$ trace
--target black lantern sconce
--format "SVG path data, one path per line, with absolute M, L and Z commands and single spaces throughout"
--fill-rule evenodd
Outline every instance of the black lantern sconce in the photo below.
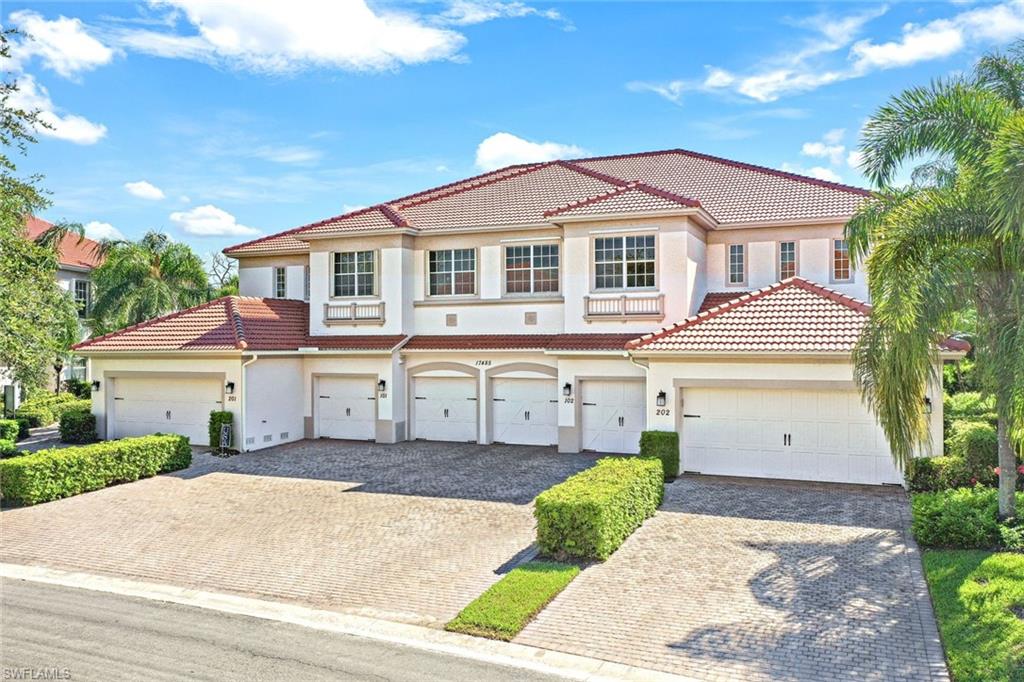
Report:
M 101 382 L 98 380 L 94 380 L 92 383 L 92 389 L 94 392 L 98 392 L 100 390 L 101 386 Z
M 572 396 L 572 384 L 568 382 L 563 385 L 563 396 L 568 397 Z
M 235 383 L 232 381 L 227 381 L 225 384 L 225 393 L 228 395 L 233 395 L 235 388 Z
M 377 388 L 378 392 L 382 393 L 386 391 L 386 382 L 384 379 L 380 379 L 377 384 Z
M 923 400 L 924 406 L 924 412 L 927 416 L 932 414 L 932 402 L 931 397 L 925 396 Z
M 659 407 L 663 407 L 666 405 L 667 397 L 665 391 L 659 391 L 656 397 L 656 405 Z

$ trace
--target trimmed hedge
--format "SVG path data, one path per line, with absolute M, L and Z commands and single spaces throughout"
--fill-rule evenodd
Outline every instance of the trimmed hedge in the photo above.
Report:
M 962 488 L 913 495 L 911 502 L 913 515 L 912 532 L 922 546 L 964 549 L 988 549 L 1002 547 L 1007 540 L 1011 540 L 1017 527 L 1012 524 L 1000 524 L 998 517 L 998 493 L 996 489 L 978 486 L 971 488 Z M 1017 493 L 1017 504 L 1024 507 L 1024 494 Z
M 19 417 L 15 419 L 18 426 L 18 433 L 15 440 L 19 441 L 27 438 L 31 435 L 29 430 L 30 428 L 28 419 Z
M 89 410 L 67 410 L 60 416 L 59 427 L 62 443 L 91 443 L 98 440 L 96 429 L 96 417 Z
M 6 502 L 28 505 L 59 499 L 102 488 L 115 483 L 131 481 L 161 473 L 187 468 L 191 462 L 191 450 L 188 439 L 182 436 L 157 434 L 74 447 L 48 450 L 0 461 L 0 494 Z
M 208 427 L 209 446 L 212 448 L 219 448 L 221 426 L 224 424 L 233 424 L 233 413 L 226 411 L 215 411 L 210 412 Z M 234 445 L 233 431 L 232 438 L 229 448 Z
M 640 437 L 640 457 L 656 457 L 662 462 L 665 481 L 675 480 L 679 473 L 679 436 L 678 432 L 662 431 L 643 431 Z
M 943 417 L 947 428 L 954 420 L 965 419 L 972 421 L 986 421 L 994 426 L 997 418 L 994 397 L 990 396 L 984 398 L 980 392 L 963 392 L 944 395 Z
M 64 389 L 69 393 L 75 396 L 79 399 L 91 399 L 91 383 L 85 380 L 72 378 L 65 381 L 64 384 Z
M 969 487 L 978 481 L 972 481 L 973 477 L 964 460 L 959 457 L 944 456 L 942 457 L 922 457 L 913 459 L 909 462 L 907 479 L 909 487 L 912 492 L 932 492 L 954 488 Z
M 59 394 L 41 394 L 22 403 L 15 412 L 15 416 L 27 419 L 31 427 L 47 426 L 59 421 L 60 417 L 65 411 L 74 410 L 91 409 L 91 400 L 82 400 L 69 393 Z
M 18 439 L 19 429 L 19 424 L 17 420 L 0 419 L 0 440 L 4 440 L 13 442 Z
M 945 444 L 947 455 L 963 458 L 968 468 L 972 471 L 978 472 L 984 469 L 989 472 L 998 465 L 998 439 L 996 429 L 988 423 L 981 421 L 955 420 L 951 423 Z
M 11 457 L 16 455 L 20 452 L 14 441 L 0 439 L 0 458 Z
M 15 411 L 16 418 L 24 420 L 29 428 L 35 428 L 43 426 L 47 426 L 53 422 L 53 415 L 51 411 L 45 407 L 24 406 L 24 404 Z
M 664 473 L 661 462 L 656 458 L 603 458 L 593 467 L 577 474 L 543 492 L 536 498 L 534 514 L 537 521 L 538 543 L 543 553 L 556 558 L 607 559 L 642 522 L 652 516 L 662 501 L 664 490 Z

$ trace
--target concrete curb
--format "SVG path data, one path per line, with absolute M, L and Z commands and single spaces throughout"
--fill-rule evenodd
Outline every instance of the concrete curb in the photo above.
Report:
M 691 678 L 540 648 L 480 638 L 413 625 L 283 603 L 132 580 L 42 567 L 0 563 L 0 577 L 110 593 L 165 602 L 288 623 L 316 629 L 388 642 L 424 650 L 588 682 L 619 681 L 696 682 Z

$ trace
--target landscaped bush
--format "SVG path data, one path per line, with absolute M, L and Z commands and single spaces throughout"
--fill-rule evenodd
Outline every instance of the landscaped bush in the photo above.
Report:
M 215 448 L 219 448 L 221 427 L 224 424 L 233 424 L 233 414 L 228 411 L 211 411 L 209 419 L 208 434 L 210 447 Z
M 13 441 L 0 439 L 0 459 L 17 455 L 20 452 Z
M 73 378 L 65 381 L 64 386 L 65 391 L 79 399 L 91 399 L 91 385 L 88 381 Z
M 594 466 L 541 493 L 536 499 L 534 514 L 537 520 L 538 543 L 543 553 L 556 558 L 607 559 L 633 531 L 654 514 L 662 500 L 664 489 L 664 472 L 660 461 L 652 458 L 603 458 Z
M 943 456 L 945 457 L 927 457 L 915 458 L 910 461 L 908 468 L 908 477 L 909 487 L 912 492 L 932 492 L 954 488 L 969 487 L 975 484 L 978 480 L 972 480 L 973 476 L 964 459 L 959 457 Z
M 13 442 L 18 438 L 19 430 L 19 426 L 18 422 L 14 420 L 0 419 L 0 440 L 4 440 Z
M 102 488 L 115 483 L 131 481 L 161 473 L 186 468 L 191 464 L 191 450 L 187 437 L 157 434 L 149 436 L 111 441 L 82 446 L 48 450 L 0 461 L 0 495 L 5 501 L 17 504 L 33 504 L 67 497 Z
M 944 395 L 944 408 L 943 415 L 947 428 L 954 420 L 965 419 L 973 421 L 985 421 L 994 425 L 997 418 L 995 408 L 994 398 L 991 396 L 983 398 L 980 392 L 963 392 Z
M 18 425 L 18 432 L 15 440 L 19 441 L 29 437 L 30 435 L 30 431 L 29 420 L 25 418 L 19 417 L 15 419 Z
M 976 475 L 991 475 L 992 469 L 998 465 L 998 442 L 996 429 L 986 422 L 978 421 L 955 420 L 951 423 L 946 442 L 946 454 L 952 456 L 963 458 L 968 469 Z
M 679 436 L 678 432 L 662 431 L 643 431 L 640 437 L 640 456 L 645 457 L 655 457 L 661 460 L 663 466 L 665 480 L 673 480 L 679 475 Z
M 59 427 L 62 443 L 91 443 L 97 441 L 96 418 L 89 410 L 67 410 L 60 416 Z
M 16 418 L 25 420 L 29 428 L 35 428 L 51 424 L 53 420 L 53 414 L 47 407 L 41 407 L 27 406 L 24 404 L 15 411 Z
M 998 501 L 996 489 L 978 486 L 971 488 L 962 488 L 929 493 L 919 493 L 912 496 L 912 531 L 918 542 L 923 546 L 967 549 L 984 549 L 997 548 L 1003 545 L 1001 526 L 998 520 Z M 1024 505 L 1024 494 L 1017 493 L 1017 505 Z
M 47 426 L 59 420 L 61 414 L 68 410 L 91 409 L 91 400 L 82 400 L 69 393 L 59 394 L 40 394 L 22 403 L 15 412 L 15 416 L 27 419 L 31 427 Z

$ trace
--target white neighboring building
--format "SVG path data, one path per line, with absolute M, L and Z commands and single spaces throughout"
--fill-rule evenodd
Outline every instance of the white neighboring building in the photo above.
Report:
M 205 444 L 207 413 L 222 407 L 235 413 L 241 449 L 252 450 L 309 437 L 388 441 L 416 439 L 557 446 L 558 451 L 637 452 L 639 433 L 648 428 L 680 432 L 683 470 L 704 473 L 866 483 L 899 483 L 884 437 L 854 388 L 850 352 L 869 311 L 864 274 L 851 265 L 842 226 L 869 194 L 863 190 L 682 150 L 514 166 L 225 249 L 238 261 L 241 293 L 80 344 L 100 385 L 93 406 L 107 438 L 176 429 Z M 933 442 L 941 448 L 941 386 L 922 396 L 922 410 L 931 410 Z M 950 340 L 937 349 L 936 360 L 961 356 L 966 347 Z

